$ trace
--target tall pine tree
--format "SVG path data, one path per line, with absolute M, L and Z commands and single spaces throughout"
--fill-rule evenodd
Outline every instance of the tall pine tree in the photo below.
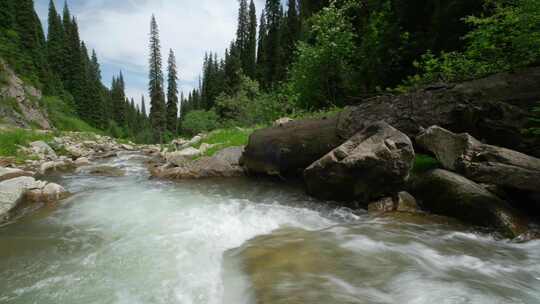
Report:
M 257 17 L 256 8 L 253 0 L 250 1 L 249 12 L 248 40 L 244 56 L 245 60 L 244 73 L 251 78 L 255 80 L 256 74 L 256 59 L 257 37 Z
M 169 54 L 168 63 L 168 78 L 167 101 L 167 128 L 169 132 L 175 135 L 178 133 L 178 82 L 178 75 L 175 56 L 173 50 L 171 49 Z
M 163 136 L 166 129 L 166 106 L 164 94 L 164 88 L 163 84 L 164 80 L 162 68 L 162 59 L 158 25 L 154 15 L 152 16 L 150 34 L 150 55 L 149 64 L 150 68 L 149 75 L 149 93 L 151 101 L 150 118 L 151 124 L 155 139 L 161 144 L 163 141 Z

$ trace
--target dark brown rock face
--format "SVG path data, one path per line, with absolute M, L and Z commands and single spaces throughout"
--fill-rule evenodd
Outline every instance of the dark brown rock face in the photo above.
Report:
M 414 152 L 411 141 L 406 135 L 384 122 L 380 122 L 365 128 L 343 144 L 309 166 L 304 172 L 304 179 L 309 193 L 314 196 L 325 199 L 342 200 L 353 200 L 357 199 L 361 202 L 368 203 L 372 200 L 397 193 L 404 184 L 408 177 L 414 161 Z

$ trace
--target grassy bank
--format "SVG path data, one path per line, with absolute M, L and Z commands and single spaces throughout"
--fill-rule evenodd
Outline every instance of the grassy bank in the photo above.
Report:
M 219 151 L 226 148 L 230 147 L 243 146 L 247 145 L 250 135 L 258 128 L 231 128 L 229 129 L 221 129 L 210 132 L 199 144 L 195 145 L 195 148 L 199 148 L 204 143 L 215 146 L 207 150 L 203 156 L 212 156 Z
M 14 157 L 17 162 L 23 162 L 27 159 L 27 156 L 17 152 L 21 146 L 26 146 L 30 143 L 36 141 L 43 141 L 48 142 L 53 139 L 53 135 L 49 133 L 43 133 L 31 130 L 21 129 L 11 129 L 7 130 L 0 130 L 0 157 Z

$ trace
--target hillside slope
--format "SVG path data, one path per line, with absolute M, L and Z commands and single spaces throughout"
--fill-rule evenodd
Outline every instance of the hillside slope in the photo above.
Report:
M 43 97 L 41 91 L 30 85 L 25 84 L 0 58 L 0 125 L 4 125 L 27 128 L 51 129 L 53 126 L 49 119 L 47 112 L 44 108 L 42 100 Z

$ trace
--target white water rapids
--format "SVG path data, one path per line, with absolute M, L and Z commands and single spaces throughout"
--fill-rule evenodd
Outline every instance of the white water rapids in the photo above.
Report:
M 127 154 L 109 163 L 127 170 L 126 177 L 95 177 L 77 174 L 62 177 L 59 182 L 75 195 L 56 206 L 46 207 L 0 228 L 0 303 L 77 304 L 90 303 L 205 303 L 330 303 L 540 303 L 540 241 L 520 244 L 495 239 L 489 235 L 474 233 L 450 225 L 435 223 L 414 224 L 392 219 L 378 219 L 329 206 L 306 197 L 299 189 L 266 181 L 251 181 L 242 179 L 176 182 L 149 180 L 140 156 Z

